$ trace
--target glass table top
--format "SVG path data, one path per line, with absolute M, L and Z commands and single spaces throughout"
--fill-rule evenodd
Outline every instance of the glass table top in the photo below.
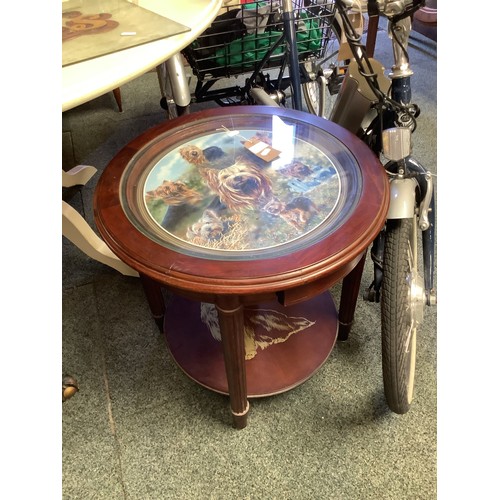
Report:
M 182 253 L 202 258 L 232 260 L 269 258 L 314 244 L 339 228 L 357 204 L 361 190 L 361 172 L 356 159 L 341 141 L 327 132 L 304 121 L 266 114 L 240 115 L 230 115 L 193 121 L 193 126 L 174 129 L 159 135 L 135 154 L 126 167 L 120 185 L 121 204 L 128 219 L 144 234 L 161 245 Z
M 125 0 L 62 0 L 62 67 L 72 64 L 132 47 L 185 32 L 190 30 L 190 28 Z

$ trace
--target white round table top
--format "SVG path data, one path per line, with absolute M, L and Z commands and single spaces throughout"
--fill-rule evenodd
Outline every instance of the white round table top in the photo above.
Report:
M 63 112 L 100 96 L 124 84 L 149 71 L 165 61 L 188 45 L 206 29 L 217 15 L 223 0 L 132 0 L 133 3 L 189 27 L 190 31 L 109 54 L 66 66 L 62 68 L 62 108 Z

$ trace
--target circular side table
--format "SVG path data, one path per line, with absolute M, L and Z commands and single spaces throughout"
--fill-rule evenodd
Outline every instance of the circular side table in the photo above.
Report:
M 95 221 L 103 239 L 120 259 L 139 272 L 153 315 L 165 335 L 174 360 L 190 378 L 212 390 L 229 395 L 234 427 L 245 428 L 249 407 L 248 398 L 265 396 L 289 390 L 313 375 L 327 359 L 339 333 L 345 339 L 354 315 L 354 311 L 366 250 L 383 226 L 389 203 L 388 180 L 380 162 L 361 140 L 336 124 L 306 113 L 262 106 L 238 106 L 197 112 L 166 122 L 139 136 L 117 154 L 100 177 L 94 196 Z M 328 290 L 343 278 L 339 315 Z

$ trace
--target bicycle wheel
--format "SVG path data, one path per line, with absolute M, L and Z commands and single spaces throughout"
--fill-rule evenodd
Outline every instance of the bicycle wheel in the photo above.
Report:
M 418 274 L 417 255 L 417 218 L 411 219 L 387 220 L 384 251 L 383 276 L 381 291 L 382 347 L 383 381 L 386 400 L 390 409 L 396 413 L 402 414 L 408 411 L 412 402 L 415 376 L 416 346 L 417 327 L 422 322 L 425 299 L 423 280 Z
M 303 62 L 303 66 L 307 74 L 308 81 L 302 84 L 302 88 L 306 105 L 309 112 L 327 119 L 330 119 L 333 113 L 333 109 L 340 86 L 342 82 L 343 76 L 342 70 L 339 64 L 338 57 L 340 41 L 340 27 L 336 26 L 334 22 L 329 22 L 323 33 L 324 39 L 324 46 L 320 58 L 312 58 Z

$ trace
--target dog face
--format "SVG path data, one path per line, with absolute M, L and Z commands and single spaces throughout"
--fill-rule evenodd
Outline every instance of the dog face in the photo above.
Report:
M 274 196 L 270 201 L 263 206 L 263 210 L 268 213 L 276 216 L 280 214 L 285 208 L 285 204 L 276 198 Z
M 315 204 L 309 198 L 303 197 L 297 197 L 285 206 L 285 208 L 279 214 L 286 222 L 298 230 L 303 231 L 309 221 L 318 210 Z
M 230 167 L 220 170 L 217 175 L 218 185 L 217 190 L 221 200 L 229 209 L 236 210 L 243 208 L 258 208 L 267 202 L 272 195 L 272 191 L 271 182 L 265 174 L 253 166 L 240 161 Z
M 202 244 L 205 242 L 221 239 L 224 229 L 224 224 L 214 211 L 210 210 L 205 210 L 201 218 L 187 230 L 187 238 L 197 244 Z
M 213 221 L 215 222 L 195 223 L 189 228 L 187 232 L 187 238 L 197 244 L 202 244 L 211 241 L 220 239 L 223 233 L 223 224 Z
M 206 159 L 202 149 L 198 147 L 193 145 L 189 145 L 181 148 L 179 152 L 183 159 L 184 159 L 190 163 L 195 165 L 199 165 L 205 163 Z

